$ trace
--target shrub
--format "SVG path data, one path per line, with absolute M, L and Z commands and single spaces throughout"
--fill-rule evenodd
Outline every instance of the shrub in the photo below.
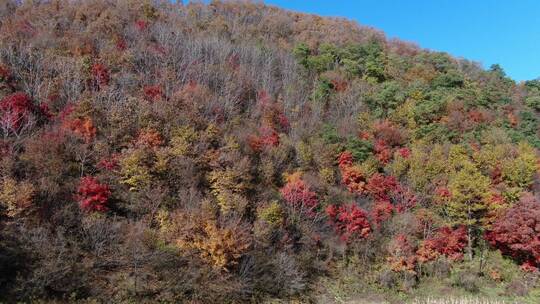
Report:
M 85 211 L 93 212 L 96 211 L 103 212 L 108 210 L 109 199 L 111 192 L 109 186 L 105 184 L 101 184 L 95 177 L 89 176 L 81 178 L 77 191 L 77 200 L 81 208 Z
M 467 244 L 467 235 L 465 226 L 463 226 L 453 229 L 449 227 L 443 227 L 438 229 L 435 235 L 423 241 L 418 250 L 417 253 L 419 261 L 424 262 L 432 261 L 443 255 L 450 259 L 452 261 L 461 260 L 463 257 L 463 251 Z
M 390 254 L 387 260 L 390 265 L 390 269 L 396 272 L 408 272 L 416 275 L 416 262 L 415 247 L 407 236 L 403 234 L 399 234 L 391 240 L 388 246 L 388 250 Z
M 349 242 L 356 238 L 359 239 L 365 239 L 371 234 L 371 226 L 369 223 L 366 212 L 352 203 L 351 204 L 338 206 L 330 205 L 326 208 L 326 213 L 328 216 L 331 224 L 334 228 L 336 232 L 340 237 L 340 239 L 346 242 Z

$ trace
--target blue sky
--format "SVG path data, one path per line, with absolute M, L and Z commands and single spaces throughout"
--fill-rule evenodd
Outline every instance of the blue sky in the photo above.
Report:
M 540 0 L 393 0 L 304 0 L 264 0 L 265 3 L 300 12 L 313 13 L 324 16 L 337 16 L 355 20 L 361 24 L 371 26 L 385 32 L 388 37 L 394 37 L 413 42 L 424 48 L 447 52 L 455 56 L 462 57 L 482 63 L 486 67 L 498 62 L 510 77 L 518 81 L 540 77 Z

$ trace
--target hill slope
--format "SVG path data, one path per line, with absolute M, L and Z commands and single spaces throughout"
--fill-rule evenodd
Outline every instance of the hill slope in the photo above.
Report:
M 516 84 L 496 65 L 485 71 L 476 63 L 387 38 L 381 32 L 344 20 L 300 14 L 249 2 L 216 2 L 183 6 L 157 1 L 123 0 L 6 2 L 0 3 L 0 217 L 0 301 L 190 302 L 195 303 L 261 302 L 276 299 L 326 303 L 366 297 L 399 302 L 413 297 L 473 294 L 535 302 L 539 298 L 538 271 L 540 264 L 539 139 L 540 80 Z

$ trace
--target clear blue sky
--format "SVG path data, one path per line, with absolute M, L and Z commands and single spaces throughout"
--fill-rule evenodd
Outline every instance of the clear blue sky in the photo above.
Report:
M 455 56 L 462 57 L 482 63 L 486 67 L 498 62 L 510 77 L 518 81 L 540 77 L 540 0 L 393 0 L 272 0 L 264 0 L 265 3 L 300 12 L 313 13 L 324 16 L 336 16 L 356 20 L 361 24 L 371 26 L 385 32 L 388 37 L 394 37 L 413 42 L 424 48 L 447 52 Z

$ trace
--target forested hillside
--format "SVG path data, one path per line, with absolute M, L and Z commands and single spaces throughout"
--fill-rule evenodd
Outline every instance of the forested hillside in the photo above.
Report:
M 540 303 L 540 130 L 540 79 L 516 83 L 496 64 L 486 70 L 476 63 L 387 38 L 382 32 L 345 20 L 289 12 L 259 3 L 224 1 L 181 5 L 149 0 L 3 0 L 0 9 L 0 302 L 165 303 L 340 303 L 362 299 L 400 303 L 418 297 L 473 296 L 514 300 L 524 303 Z

